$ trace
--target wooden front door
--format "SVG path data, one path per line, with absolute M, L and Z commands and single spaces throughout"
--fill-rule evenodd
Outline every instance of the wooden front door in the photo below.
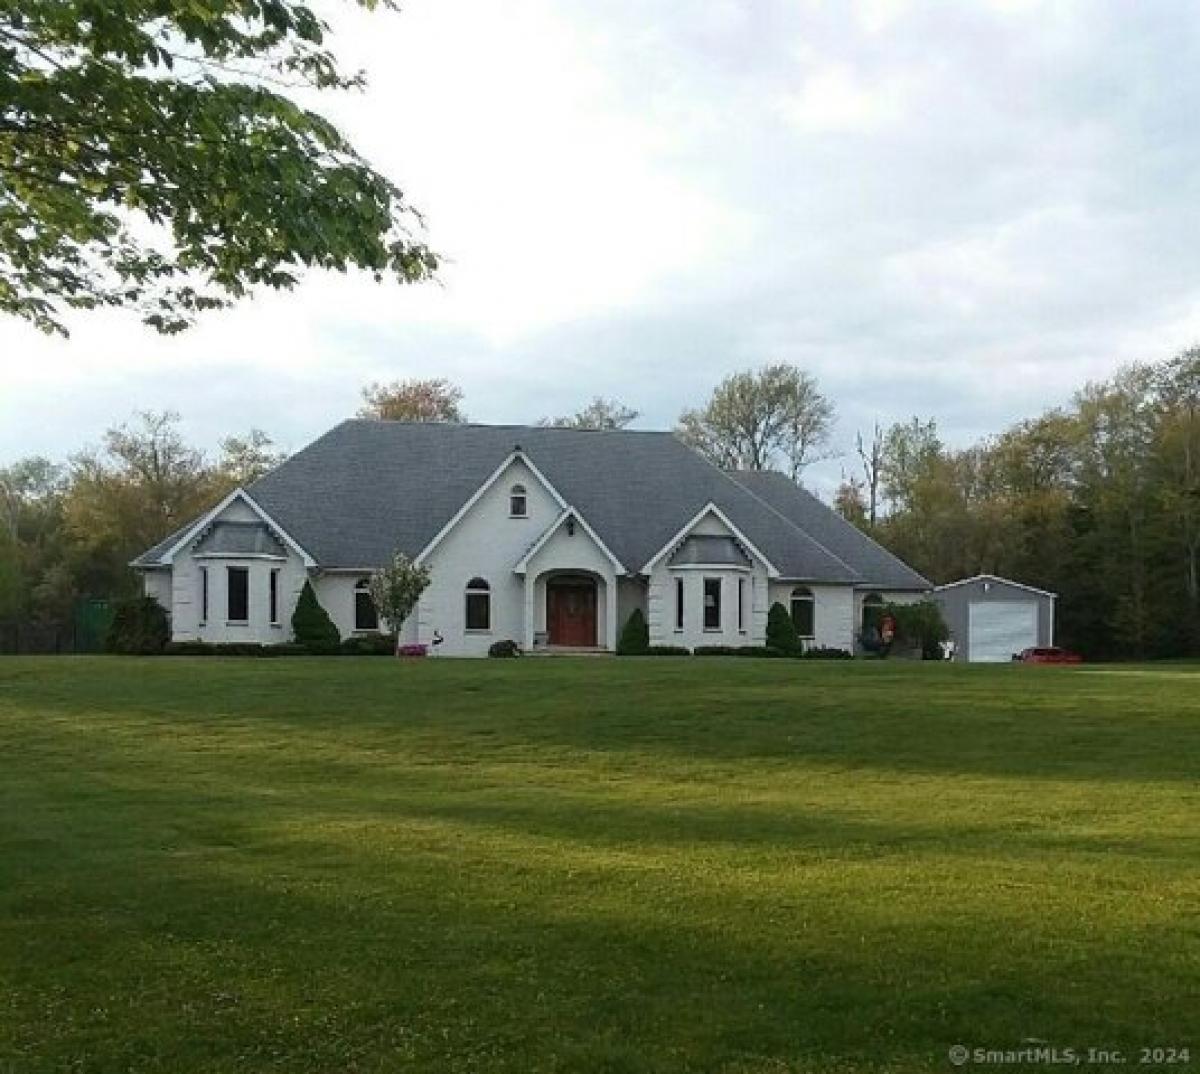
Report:
M 593 582 L 571 580 L 559 582 L 551 581 L 547 584 L 547 628 L 549 645 L 591 647 L 596 645 L 596 586 Z

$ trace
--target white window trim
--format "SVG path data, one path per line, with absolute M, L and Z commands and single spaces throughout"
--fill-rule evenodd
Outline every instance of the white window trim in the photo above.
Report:
M 196 521 L 178 541 L 159 557 L 160 564 L 166 566 L 173 565 L 174 558 L 178 552 L 192 543 L 212 521 L 216 520 L 220 513 L 237 500 L 243 501 L 271 528 L 282 538 L 284 543 L 300 556 L 307 568 L 316 567 L 316 560 L 305 551 L 244 489 L 238 488 L 229 493 L 222 501 Z M 137 561 L 130 561 L 132 565 Z
M 649 575 L 658 562 L 677 547 L 700 521 L 711 513 L 727 527 L 733 536 L 767 568 L 768 576 L 772 578 L 780 578 L 780 573 L 771 561 L 755 546 L 714 502 L 710 501 L 647 561 L 639 573 Z
M 524 485 L 518 483 L 510 488 L 509 497 L 509 517 L 513 519 L 529 519 L 528 491 Z M 522 508 L 519 512 L 514 509 L 514 503 L 520 498 Z
M 417 566 L 424 564 L 435 549 L 442 541 L 516 462 L 521 462 L 542 484 L 561 509 L 565 509 L 569 506 L 561 495 L 522 450 L 518 448 L 513 450 L 495 470 L 415 557 L 414 562 Z
M 198 568 L 200 585 L 200 614 L 198 622 L 199 627 L 206 627 L 208 618 L 210 597 L 208 569 L 205 565 Z
M 473 635 L 487 635 L 492 633 L 493 608 L 491 584 L 486 582 L 487 588 L 473 587 L 468 583 L 463 592 L 464 634 Z M 487 627 L 468 627 L 468 611 L 469 601 L 472 596 L 484 596 L 487 600 Z
M 617 575 L 624 575 L 628 573 L 623 565 L 605 544 L 586 520 L 575 508 L 567 505 L 555 520 L 535 542 L 513 568 L 515 574 L 521 575 L 525 574 L 531 561 L 561 527 L 572 518 L 577 523 L 611 562 Z
M 703 633 L 724 633 L 723 618 L 723 579 L 719 576 L 705 576 L 702 583 L 702 598 L 701 602 L 702 616 L 701 621 Z M 709 582 L 715 582 L 717 586 L 716 607 L 717 626 L 707 626 L 707 591 Z
M 248 567 L 226 566 L 225 606 L 226 615 L 225 626 L 248 626 L 250 621 L 250 572 Z M 246 617 L 242 619 L 234 619 L 229 616 L 230 594 L 230 588 L 229 584 L 230 572 L 236 570 L 244 571 L 246 579 Z
M 814 640 L 816 636 L 816 619 L 817 603 L 815 593 L 807 586 L 800 585 L 794 586 L 788 600 L 788 611 L 794 626 L 795 620 L 794 605 L 799 602 L 807 602 L 811 607 L 812 613 L 810 617 L 812 628 L 811 633 L 804 634 L 797 632 L 798 639 L 809 641 Z M 808 597 L 798 597 L 794 596 L 795 589 L 808 589 Z
M 365 592 L 370 596 L 368 579 L 363 578 L 356 582 L 352 590 L 352 607 L 354 624 L 352 634 L 369 635 L 380 632 L 381 619 L 376 608 L 376 627 L 359 626 L 358 607 L 358 594 Z M 368 585 L 363 585 L 366 581 Z

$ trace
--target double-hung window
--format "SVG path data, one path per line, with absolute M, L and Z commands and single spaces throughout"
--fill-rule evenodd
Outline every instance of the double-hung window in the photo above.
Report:
M 232 567 L 227 567 L 227 621 L 233 623 L 244 623 L 248 621 L 249 595 L 249 570 L 245 567 Z
M 721 599 L 722 581 L 718 578 L 705 578 L 703 584 L 703 626 L 705 630 L 714 631 L 721 629 Z
M 468 583 L 465 594 L 465 627 L 467 631 L 485 632 L 490 630 L 490 586 L 484 578 L 475 577 Z
M 369 579 L 363 578 L 356 583 L 354 596 L 355 630 L 360 631 L 374 631 L 378 629 L 378 615 L 375 603 L 371 595 Z

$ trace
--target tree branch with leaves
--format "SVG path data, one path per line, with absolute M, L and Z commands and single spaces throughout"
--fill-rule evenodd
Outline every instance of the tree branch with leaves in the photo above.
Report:
M 330 29 L 308 4 L 297 0 L 105 0 L 0 0 L 0 310 L 25 319 L 45 331 L 66 334 L 65 312 L 106 307 L 133 308 L 154 329 L 173 333 L 189 326 L 200 312 L 226 305 L 259 287 L 292 288 L 306 268 L 363 269 L 379 280 L 420 281 L 434 274 L 439 259 L 418 237 L 422 222 L 397 185 L 372 167 L 329 121 L 291 97 L 293 90 L 349 90 L 363 86 L 361 74 L 342 74 L 327 44 Z M 355 0 L 361 7 L 392 6 L 375 0 Z

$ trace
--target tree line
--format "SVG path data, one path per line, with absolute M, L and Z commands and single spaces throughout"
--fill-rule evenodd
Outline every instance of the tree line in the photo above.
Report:
M 1132 365 L 1104 382 L 1088 384 L 1067 404 L 1016 424 L 967 448 L 951 448 L 941 440 L 935 420 L 915 418 L 857 437 L 857 470 L 846 476 L 835 497 L 838 510 L 938 584 L 979 573 L 994 573 L 1058 593 L 1057 640 L 1094 658 L 1200 656 L 1200 348 L 1192 348 L 1165 362 Z
M 1058 593 L 1058 640 L 1096 658 L 1200 655 L 1200 347 L 1163 362 L 1130 366 L 1105 382 L 1086 385 L 1071 401 L 964 448 L 945 445 L 934 419 L 917 417 L 856 434 L 854 458 L 834 498 L 835 508 L 937 584 L 980 573 L 998 574 Z M 129 596 L 138 586 L 127 562 L 240 485 L 248 484 L 285 457 L 264 431 L 225 438 L 213 457 L 185 442 L 177 414 L 145 412 L 107 431 L 100 446 L 59 463 L 40 457 L 22 459 L 0 471 L 0 620 L 63 625 L 81 596 Z M 728 376 L 703 405 L 681 413 L 676 434 L 723 469 L 779 469 L 800 481 L 807 466 L 829 453 L 835 410 L 809 373 L 777 363 Z M 462 389 L 442 377 L 365 386 L 360 419 L 465 422 Z M 638 411 L 617 400 L 597 397 L 574 413 L 543 417 L 541 426 L 620 430 L 638 418 Z

